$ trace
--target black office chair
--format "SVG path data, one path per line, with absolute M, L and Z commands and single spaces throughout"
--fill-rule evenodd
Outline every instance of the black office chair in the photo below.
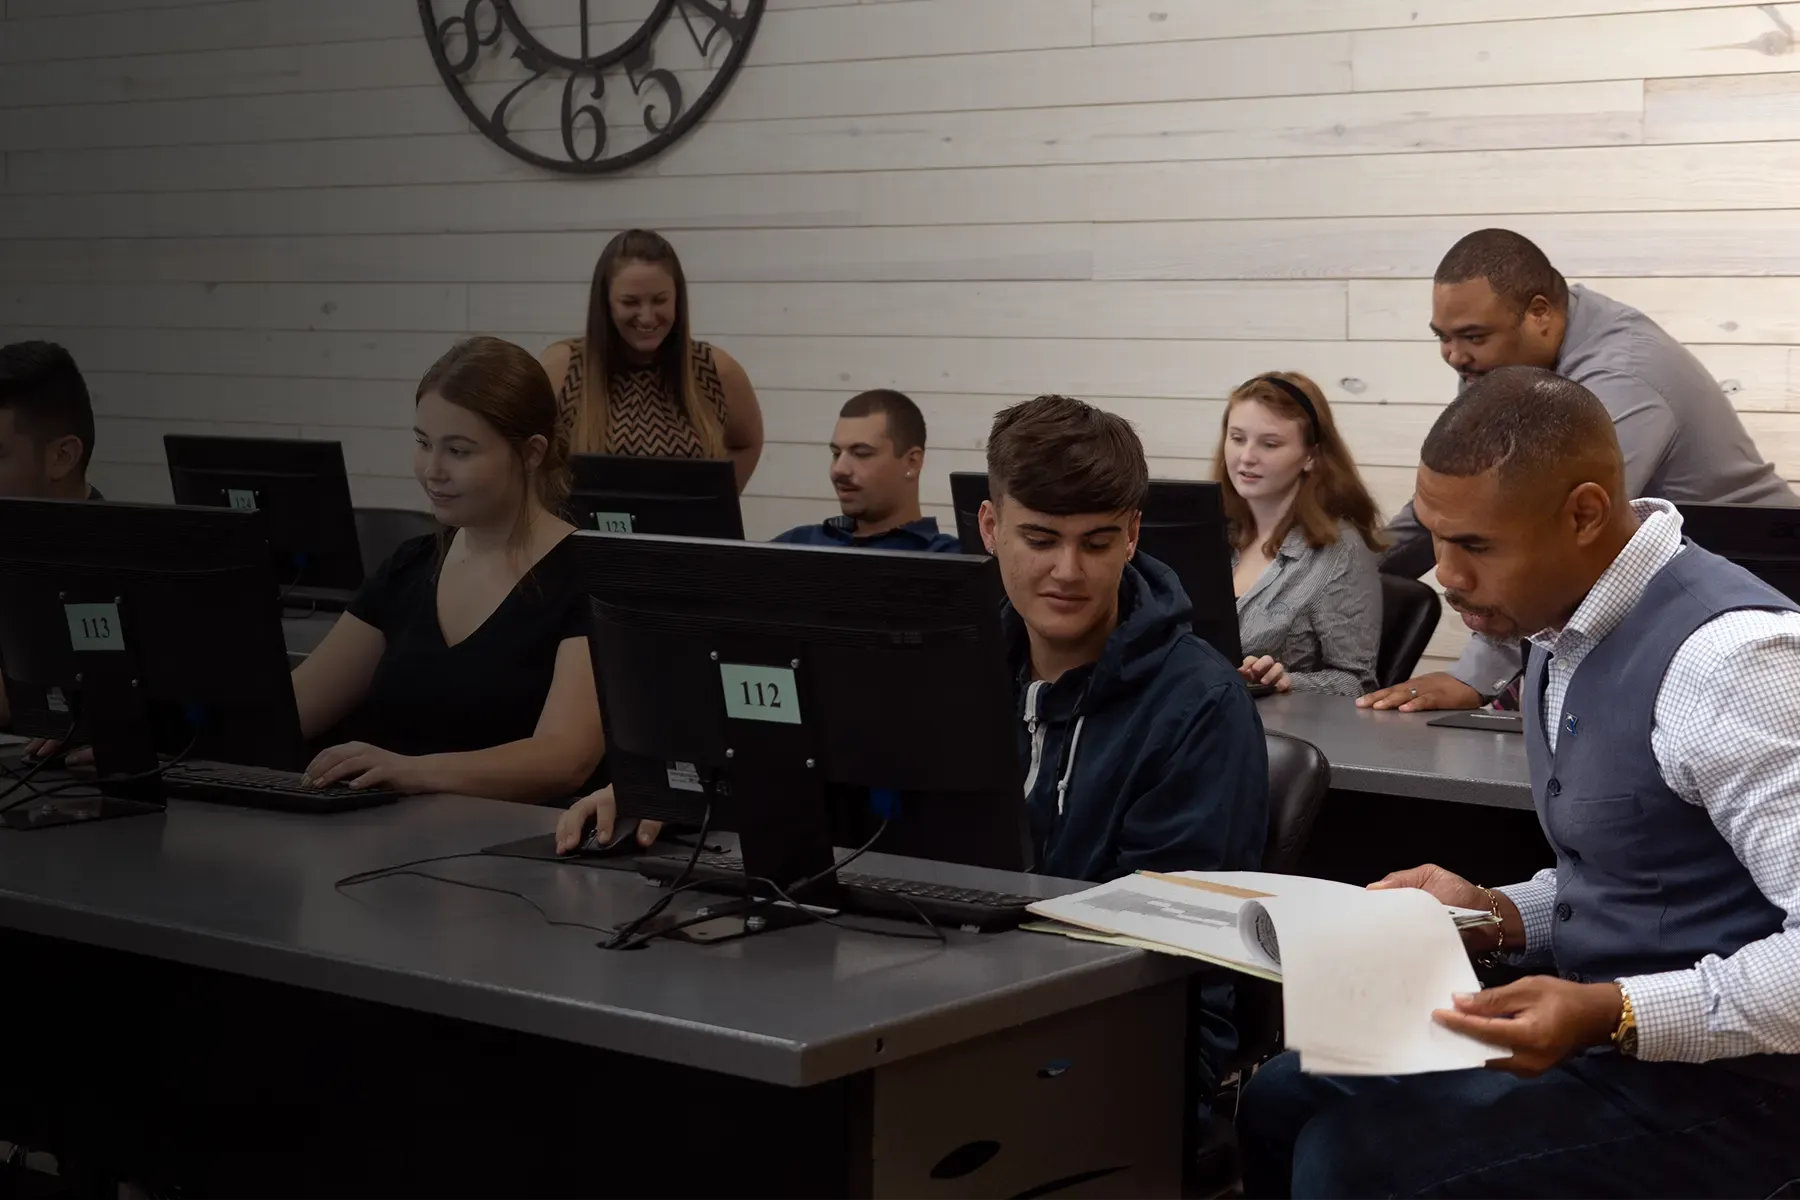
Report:
M 1310 835 L 1329 786 L 1330 766 L 1321 751 L 1309 742 L 1280 733 L 1265 732 L 1265 738 L 1269 769 L 1269 827 L 1263 855 L 1263 871 L 1298 875 Z
M 1440 620 L 1442 610 L 1441 601 L 1435 590 L 1421 580 L 1382 572 L 1380 576 L 1383 604 L 1382 631 L 1376 668 L 1377 684 L 1383 688 L 1394 686 L 1410 678 Z
M 1263 871 L 1284 874 L 1299 874 L 1310 836 L 1329 787 L 1330 767 L 1322 752 L 1310 742 L 1278 733 L 1265 733 L 1269 770 L 1269 828 L 1264 850 Z M 1248 977 L 1238 979 L 1237 1026 L 1240 1041 L 1235 1063 L 1241 1076 L 1280 1049 L 1282 1042 L 1281 1019 L 1281 993 L 1279 985 Z
M 365 577 L 370 577 L 400 544 L 413 538 L 439 531 L 438 523 L 430 513 L 414 510 L 390 508 L 356 508 L 355 515 L 360 551 Z
M 1329 788 L 1330 766 L 1322 753 L 1314 744 L 1284 734 L 1265 732 L 1269 772 L 1269 821 L 1262 870 L 1291 875 L 1299 873 L 1313 827 Z M 1283 1048 L 1281 985 L 1247 976 L 1231 976 L 1236 996 L 1234 1022 L 1239 1041 L 1211 1101 L 1215 1116 L 1225 1119 L 1212 1125 L 1209 1142 L 1229 1143 L 1229 1121 L 1235 1118 L 1240 1091 L 1257 1067 Z M 1219 1194 L 1212 1176 L 1215 1169 L 1223 1176 L 1235 1175 L 1235 1161 L 1227 1157 L 1201 1167 L 1203 1194 Z M 1214 1146 L 1201 1146 L 1202 1162 L 1208 1162 L 1220 1153 Z

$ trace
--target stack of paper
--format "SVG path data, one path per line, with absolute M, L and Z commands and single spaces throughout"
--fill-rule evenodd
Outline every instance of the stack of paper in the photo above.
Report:
M 1142 873 L 1077 894 L 1035 903 L 1029 911 L 1056 924 L 1027 927 L 1199 958 L 1283 984 L 1285 1037 L 1307 1071 L 1348 1075 L 1404 1074 L 1482 1066 L 1498 1050 L 1436 1024 L 1431 1013 L 1452 1007 L 1452 996 L 1479 989 L 1458 928 L 1492 921 L 1489 913 L 1448 908 L 1420 890 L 1373 891 L 1328 881 L 1255 872 L 1187 873 L 1168 875 Z

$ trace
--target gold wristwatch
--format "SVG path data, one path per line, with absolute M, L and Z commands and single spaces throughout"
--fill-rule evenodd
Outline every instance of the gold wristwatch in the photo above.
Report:
M 1638 1028 L 1631 998 L 1621 985 L 1622 1007 L 1620 1021 L 1611 1037 L 1611 1042 L 1618 1052 L 1627 1057 L 1635 1057 L 1638 1043 Z

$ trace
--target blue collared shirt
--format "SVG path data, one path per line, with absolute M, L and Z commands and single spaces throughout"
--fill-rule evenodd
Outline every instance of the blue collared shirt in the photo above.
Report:
M 774 542 L 801 545 L 941 553 L 958 553 L 961 549 L 959 540 L 954 536 L 940 532 L 936 518 L 928 517 L 870 536 L 857 536 L 853 517 L 837 516 L 819 524 L 803 526 L 788 531 L 774 538 Z

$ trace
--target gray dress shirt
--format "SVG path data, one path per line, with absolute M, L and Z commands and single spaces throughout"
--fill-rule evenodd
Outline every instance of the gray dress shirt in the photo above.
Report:
M 1677 503 L 1727 503 L 1800 505 L 1800 499 L 1762 457 L 1726 395 L 1704 366 L 1684 347 L 1641 312 L 1577 284 L 1570 287 L 1568 322 L 1555 373 L 1587 387 L 1604 405 L 1613 419 L 1625 461 L 1627 496 L 1661 498 Z M 1520 667 L 1519 647 L 1475 636 L 1450 673 L 1487 697 L 1499 691 Z M 1429 569 L 1429 542 L 1408 503 L 1387 530 L 1396 547 L 1388 557 L 1388 570 L 1420 575 Z
M 1237 602 L 1241 640 L 1246 656 L 1272 656 L 1286 667 L 1295 690 L 1357 697 L 1374 688 L 1382 618 L 1382 600 L 1376 557 L 1352 525 L 1340 522 L 1338 541 L 1320 548 L 1309 547 L 1301 527 L 1291 530 L 1262 576 Z M 1233 567 L 1239 555 L 1233 550 Z

